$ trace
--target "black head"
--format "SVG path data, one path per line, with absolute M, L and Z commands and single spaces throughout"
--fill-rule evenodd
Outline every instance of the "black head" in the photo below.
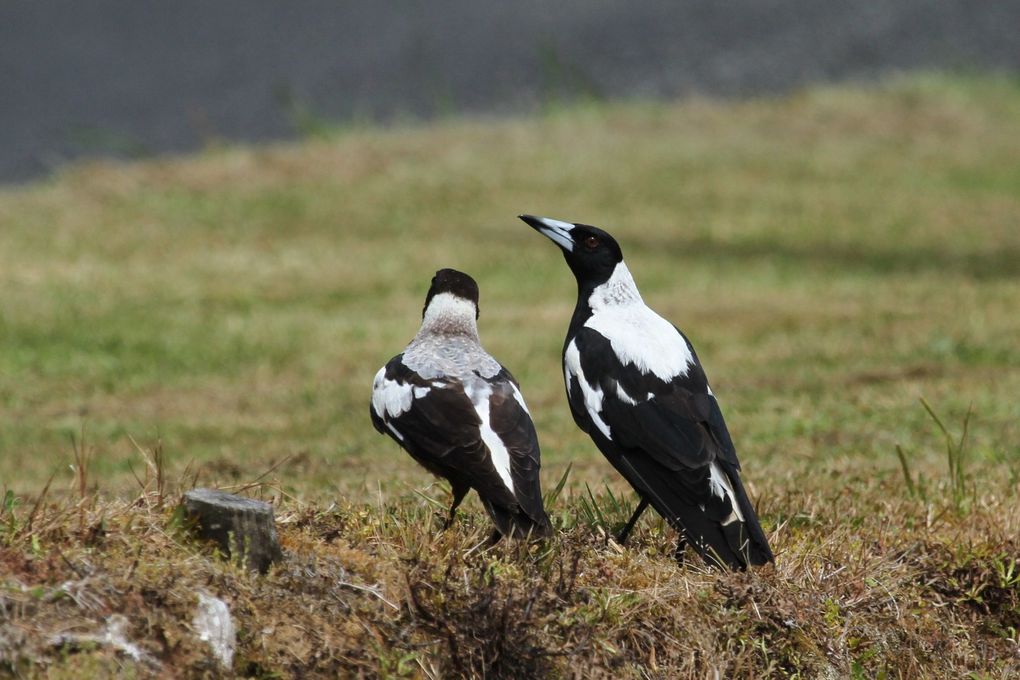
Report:
M 623 260 L 621 249 L 613 237 L 603 230 L 589 225 L 565 222 L 548 218 L 520 215 L 520 219 L 547 237 L 559 246 L 568 265 L 581 285 L 593 286 L 601 284 L 610 278 L 619 262 Z
M 423 309 L 423 318 L 434 296 L 443 293 L 449 293 L 473 303 L 475 307 L 475 318 L 478 318 L 479 289 L 475 280 L 470 276 L 460 271 L 448 268 L 444 268 L 436 272 L 427 295 Z

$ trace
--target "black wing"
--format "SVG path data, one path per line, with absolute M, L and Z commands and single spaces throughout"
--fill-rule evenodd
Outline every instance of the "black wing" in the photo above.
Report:
M 739 477 L 739 463 L 717 401 L 708 391 L 707 381 L 696 357 L 686 374 L 667 382 L 618 360 L 609 340 L 590 328 L 581 328 L 571 341 L 577 346 L 580 372 L 567 367 L 568 396 L 574 416 L 620 473 L 707 558 L 736 567 L 767 562 L 773 557 Z
M 516 499 L 521 509 L 544 533 L 552 529 L 544 508 L 539 474 L 541 456 L 537 433 L 520 391 L 518 383 L 506 369 L 502 368 L 499 374 L 488 381 L 492 389 L 489 399 L 489 410 L 490 426 L 503 443 L 509 455 L 510 470 Z
M 534 505 L 526 492 L 520 500 L 511 489 L 500 475 L 489 447 L 484 440 L 482 417 L 460 381 L 446 378 L 424 379 L 405 365 L 400 355 L 389 362 L 373 386 L 372 420 L 378 430 L 390 436 L 429 471 L 450 481 L 455 490 L 469 487 L 476 490 L 501 533 L 547 533 L 548 520 L 542 510 L 540 492 L 538 496 L 538 512 L 533 515 Z M 500 422 L 511 444 L 506 447 L 510 455 L 511 470 L 515 457 L 511 451 L 525 449 L 530 454 L 532 449 L 524 446 L 524 439 L 516 436 L 517 426 L 511 408 L 499 408 Z M 534 450 L 536 460 L 534 482 L 537 489 L 537 437 L 535 437 Z M 497 414 L 490 412 L 490 420 Z

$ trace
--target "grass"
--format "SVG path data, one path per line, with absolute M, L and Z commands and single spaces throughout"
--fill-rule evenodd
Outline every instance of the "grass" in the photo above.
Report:
M 42 677 L 219 673 L 191 626 L 200 588 L 228 601 L 239 632 L 233 673 L 249 676 L 484 676 L 681 677 L 685 675 L 843 677 L 1008 677 L 1018 672 L 1020 429 L 1020 86 L 1007 79 L 923 76 L 867 87 L 820 88 L 776 99 L 583 106 L 509 121 L 453 120 L 430 126 L 353 130 L 288 146 L 214 149 L 194 157 L 77 166 L 44 183 L 0 194 L 0 672 Z M 776 568 L 722 575 L 671 561 L 673 535 L 649 512 L 623 550 L 608 538 L 626 520 L 634 499 L 568 415 L 558 354 L 575 295 L 571 276 L 552 246 L 514 218 L 520 211 L 594 223 L 616 234 L 647 301 L 691 336 L 719 395 L 777 557 Z M 464 269 L 480 281 L 482 340 L 520 379 L 543 444 L 543 478 L 560 535 L 549 546 L 483 545 L 488 526 L 477 500 L 468 500 L 454 529 L 438 530 L 447 492 L 371 427 L 366 408 L 373 373 L 415 333 L 428 280 L 443 265 Z M 172 510 L 177 493 L 195 484 L 241 489 L 275 501 L 288 562 L 264 579 L 248 575 L 183 538 Z M 127 635 L 156 661 L 136 661 L 104 644 L 53 637 L 64 632 L 98 634 L 115 613 L 128 617 Z

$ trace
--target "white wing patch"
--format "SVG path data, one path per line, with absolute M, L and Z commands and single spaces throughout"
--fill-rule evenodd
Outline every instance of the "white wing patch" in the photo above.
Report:
M 630 405 L 637 405 L 637 400 L 632 397 L 627 393 L 618 381 L 616 384 L 616 389 L 617 397 L 624 403 Z M 652 393 L 649 393 L 649 399 L 652 397 Z
M 601 415 L 602 406 L 604 394 L 601 388 L 593 388 L 587 381 L 581 368 L 579 351 L 575 342 L 571 340 L 564 356 L 565 375 L 568 391 L 571 384 L 571 379 L 577 376 L 587 412 L 596 426 L 607 438 L 612 439 L 610 428 Z
M 713 494 L 723 499 L 728 498 L 733 509 L 731 513 L 722 523 L 724 526 L 736 521 L 744 522 L 744 518 L 737 502 L 737 498 L 730 481 L 723 470 L 721 470 L 717 462 L 713 461 L 710 465 L 710 487 Z
M 409 410 L 414 399 L 421 399 L 429 393 L 430 388 L 413 385 L 390 380 L 385 377 L 385 366 L 376 374 L 373 384 L 372 407 L 377 416 L 384 421 L 385 425 L 401 442 L 405 437 L 395 428 L 390 419 L 396 418 Z
M 415 393 L 416 389 L 413 385 L 399 382 L 385 378 L 385 366 L 376 375 L 373 383 L 372 404 L 374 410 L 379 417 L 383 419 L 397 417 L 409 410 L 413 399 L 417 396 L 424 396 Z M 417 388 L 426 390 L 429 388 Z
M 651 373 L 667 383 L 676 376 L 686 375 L 689 368 L 694 362 L 694 357 L 682 335 L 666 320 L 645 305 L 626 265 L 620 261 L 607 281 L 596 288 L 588 299 L 593 314 L 584 324 L 608 339 L 614 352 L 622 364 L 632 364 L 645 374 Z
M 518 387 L 511 382 L 510 385 L 512 389 L 514 398 L 525 412 L 530 416 L 530 412 L 527 407 L 525 402 L 523 396 Z
M 510 455 L 504 443 L 497 433 L 492 429 L 490 422 L 490 405 L 489 398 L 492 392 L 491 387 L 483 381 L 475 381 L 474 384 L 464 384 L 465 392 L 471 401 L 480 419 L 480 435 L 483 442 L 488 448 L 492 464 L 511 494 L 515 493 L 510 467 Z

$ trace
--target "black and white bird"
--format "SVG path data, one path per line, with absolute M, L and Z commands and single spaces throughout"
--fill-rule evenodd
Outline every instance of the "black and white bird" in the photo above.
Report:
M 677 529 L 681 537 L 679 552 L 686 540 L 708 561 L 738 569 L 774 560 L 768 542 L 741 482 L 739 462 L 719 406 L 691 344 L 679 330 L 644 303 L 616 241 L 606 232 L 592 226 L 521 214 L 522 220 L 558 245 L 577 281 L 578 297 L 563 348 L 564 379 L 570 408 L 577 425 L 591 436 L 599 449 L 640 495 L 639 506 L 618 539 L 622 543 L 649 504 Z
M 449 481 L 453 497 L 447 525 L 452 522 L 456 509 L 470 489 L 475 489 L 500 534 L 518 537 L 548 535 L 552 529 L 544 508 L 539 479 L 540 449 L 536 431 L 516 379 L 481 347 L 477 328 L 479 288 L 471 276 L 449 268 L 437 271 L 426 298 L 420 330 L 403 352 L 390 360 L 375 376 L 370 411 L 375 429 L 391 437 L 428 471 Z

